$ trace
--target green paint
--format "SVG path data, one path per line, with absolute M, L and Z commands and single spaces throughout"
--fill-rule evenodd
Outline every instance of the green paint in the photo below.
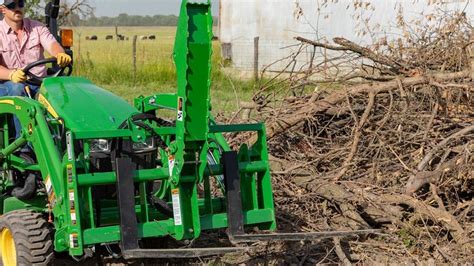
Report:
M 74 131 L 95 131 L 114 130 L 133 113 L 139 112 L 124 100 L 110 92 L 96 86 L 89 81 L 83 78 L 69 77 L 59 77 L 57 78 L 46 79 L 41 88 L 40 93 L 45 96 L 56 112 L 64 119 L 68 121 L 68 127 Z
M 45 210 L 47 202 L 44 196 L 38 196 L 34 198 L 29 200 L 22 200 L 12 197 L 0 197 L 0 202 L 4 203 L 3 204 L 2 213 L 6 213 L 14 210 L 21 209 L 29 209 L 41 212 Z
M 0 211 L 3 213 L 19 209 L 29 209 L 52 214 L 55 232 L 54 239 L 54 249 L 58 252 L 67 252 L 71 255 L 81 256 L 85 249 L 97 244 L 120 242 L 120 230 L 118 218 L 119 207 L 114 192 L 117 175 L 114 170 L 94 171 L 92 140 L 105 139 L 110 143 L 140 142 L 153 136 L 160 140 L 160 146 L 150 160 L 132 172 L 136 188 L 135 200 L 135 212 L 139 221 L 138 234 L 139 238 L 171 236 L 178 240 L 199 238 L 202 230 L 210 230 L 227 227 L 226 198 L 213 195 L 211 184 L 215 183 L 225 196 L 220 152 L 231 150 L 222 133 L 250 131 L 258 133 L 258 139 L 252 146 L 243 145 L 238 152 L 239 168 L 241 178 L 244 224 L 267 229 L 275 229 L 275 219 L 264 124 L 217 125 L 210 114 L 211 57 L 212 19 L 209 0 L 205 3 L 193 3 L 183 0 L 174 50 L 177 79 L 177 90 L 175 94 L 160 94 L 135 98 L 133 107 L 122 99 L 82 78 L 64 77 L 46 79 L 41 87 L 38 101 L 28 98 L 0 97 L 0 124 L 4 130 L 0 132 L 0 162 L 4 169 L 38 171 L 48 190 L 48 195 L 41 195 L 30 201 L 21 201 L 4 193 L 14 185 L 7 177 L 0 177 Z M 172 123 L 163 123 L 157 120 L 143 120 L 141 126 L 132 121 L 133 116 L 140 113 L 159 116 L 165 111 L 176 113 Z M 29 164 L 14 154 L 26 142 L 31 143 L 36 153 L 37 164 Z M 169 217 L 149 202 L 151 192 L 175 210 L 174 216 Z M 9 125 L 12 113 L 20 119 L 22 127 L 22 136 L 13 142 Z M 95 190 L 102 185 L 111 191 L 105 198 L 95 196 Z M 154 191 L 150 191 L 151 183 L 160 181 L 161 186 Z M 71 235 L 77 244 L 71 245 Z M 213 163 L 207 160 L 212 153 Z M 102 155 L 109 159 L 111 155 Z

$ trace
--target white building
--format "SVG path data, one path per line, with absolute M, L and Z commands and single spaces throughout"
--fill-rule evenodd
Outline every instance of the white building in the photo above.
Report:
M 259 69 L 289 55 L 299 42 L 293 38 L 300 36 L 321 42 L 330 41 L 335 37 L 343 37 L 356 43 L 363 44 L 373 43 L 372 39 L 380 38 L 385 35 L 389 38 L 397 38 L 402 32 L 396 28 L 397 15 L 401 12 L 407 22 L 422 19 L 426 22 L 433 13 L 450 10 L 463 11 L 472 23 L 474 19 L 474 4 L 466 0 L 304 0 L 221 0 L 219 11 L 219 34 L 220 40 L 223 45 L 223 56 L 230 58 L 237 69 L 250 71 L 254 69 L 254 38 L 259 37 L 258 61 Z M 272 66 L 272 70 L 280 70 L 288 63 L 283 61 Z M 305 55 L 310 58 L 310 51 Z

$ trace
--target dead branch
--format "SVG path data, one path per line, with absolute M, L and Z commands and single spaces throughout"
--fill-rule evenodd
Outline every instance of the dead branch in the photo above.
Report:
M 396 71 L 397 74 L 404 73 L 409 69 L 413 69 L 410 65 L 404 62 L 398 62 L 394 60 L 381 55 L 375 53 L 371 50 L 367 48 L 358 45 L 344 38 L 334 38 L 333 41 L 338 44 L 366 58 L 370 59 L 375 62 L 387 66 L 391 67 L 391 69 Z
M 451 214 L 443 210 L 429 206 L 418 200 L 407 195 L 390 195 L 386 194 L 380 196 L 380 201 L 385 203 L 396 204 L 407 204 L 411 207 L 414 208 L 417 214 L 422 215 L 441 223 L 450 231 L 453 236 L 455 241 L 461 245 L 466 249 L 471 250 L 474 248 L 470 243 L 469 237 L 465 233 L 463 228 Z
M 372 91 L 369 94 L 369 99 L 368 104 L 356 129 L 355 130 L 353 141 L 349 155 L 344 162 L 342 168 L 339 172 L 334 178 L 335 181 L 339 180 L 347 171 L 348 167 L 357 151 L 357 147 L 359 144 L 360 139 L 362 132 L 362 130 L 367 121 L 371 111 L 374 106 L 375 99 L 375 95 Z
M 474 131 L 474 125 L 471 125 L 453 134 L 446 138 L 433 148 L 423 159 L 418 165 L 417 169 L 419 170 L 417 171 L 423 171 L 427 165 L 431 160 L 436 153 L 438 151 L 454 139 L 459 138 L 465 135 L 471 133 L 469 132 Z
M 361 46 L 343 38 L 336 38 L 333 43 L 323 43 L 302 38 L 297 38 L 301 43 L 287 59 L 289 64 L 275 78 L 263 79 L 254 96 L 253 117 L 266 122 L 269 152 L 272 156 L 272 174 L 275 179 L 275 202 L 281 227 L 293 229 L 298 226 L 301 230 L 353 228 L 383 228 L 387 234 L 386 238 L 367 237 L 363 240 L 349 241 L 350 257 L 335 238 L 317 258 L 311 248 L 297 253 L 299 263 L 310 262 L 350 263 L 351 259 L 379 262 L 381 256 L 389 262 L 404 257 L 412 262 L 430 260 L 451 263 L 466 263 L 474 260 L 472 251 L 474 208 L 472 201 L 474 186 L 474 99 L 472 74 L 471 31 L 463 14 L 445 20 L 436 28 L 425 28 L 422 32 L 408 31 L 406 39 L 383 41 L 367 46 Z M 237 135 L 231 142 L 237 145 L 253 138 L 247 134 Z M 310 58 L 310 62 L 300 63 L 301 58 Z
M 269 124 L 267 124 L 267 137 L 270 139 L 279 134 L 295 126 L 316 113 L 321 113 L 338 104 L 345 99 L 346 95 L 350 95 L 367 94 L 371 92 L 376 94 L 390 91 L 398 88 L 398 81 L 390 81 L 390 82 L 356 85 L 347 87 L 343 89 L 335 91 L 323 98 L 308 106 L 303 107 L 290 116 L 281 118 L 277 121 Z M 460 71 L 462 72 L 450 73 L 439 73 L 428 76 L 424 76 L 401 79 L 400 82 L 405 86 L 415 86 L 429 83 L 431 79 L 439 81 L 446 81 L 460 79 L 469 77 L 471 71 Z M 256 141 L 257 136 L 255 136 L 250 139 L 251 144 Z
M 467 157 L 462 156 L 456 157 L 447 162 L 443 163 L 437 170 L 431 171 L 425 171 L 416 173 L 416 175 L 411 176 L 407 183 L 405 187 L 405 193 L 409 195 L 415 192 L 419 189 L 426 184 L 431 183 L 435 183 L 440 180 L 443 174 L 456 169 L 456 167 L 461 166 L 466 158 Z

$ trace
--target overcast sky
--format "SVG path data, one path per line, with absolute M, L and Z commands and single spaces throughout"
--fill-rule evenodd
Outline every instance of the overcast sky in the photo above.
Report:
M 166 15 L 173 14 L 178 15 L 180 6 L 181 0 L 87 0 L 95 9 L 95 16 L 116 16 L 121 13 L 126 13 L 130 15 Z M 212 0 L 213 4 L 213 15 L 217 17 L 218 7 L 218 0 Z

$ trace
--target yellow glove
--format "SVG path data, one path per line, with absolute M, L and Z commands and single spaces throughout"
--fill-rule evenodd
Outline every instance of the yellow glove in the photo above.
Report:
M 24 70 L 19 69 L 15 69 L 17 70 L 14 70 L 10 73 L 9 78 L 12 82 L 17 83 L 22 83 L 26 81 L 27 77 L 23 71 Z
M 61 67 L 64 67 L 68 65 L 72 62 L 72 59 L 68 54 L 64 53 L 58 53 L 56 56 L 57 60 L 57 64 Z

